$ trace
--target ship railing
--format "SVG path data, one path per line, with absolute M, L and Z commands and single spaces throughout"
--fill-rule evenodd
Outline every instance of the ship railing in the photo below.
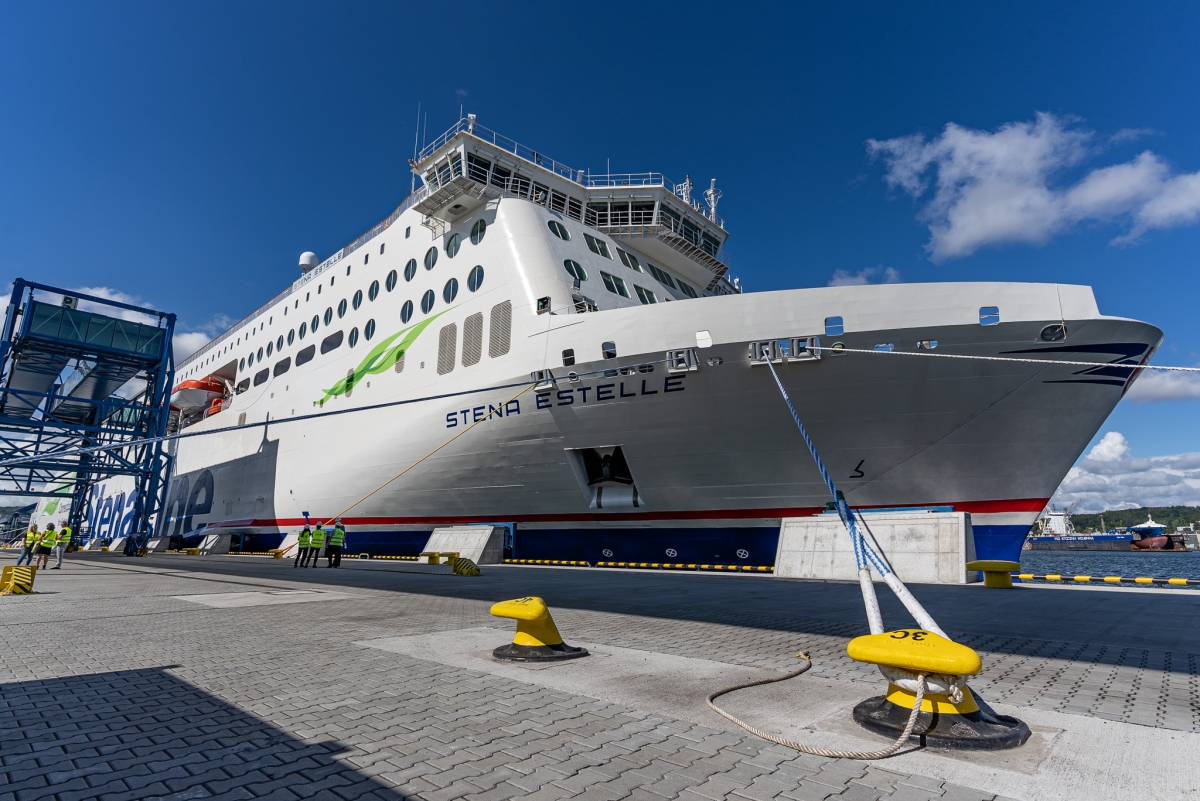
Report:
M 662 187 L 674 194 L 679 201 L 686 203 L 695 211 L 720 227 L 724 229 L 724 221 L 696 198 L 691 195 L 691 189 L 685 191 L 684 185 L 676 184 L 660 172 L 645 172 L 643 173 L 624 173 L 597 175 L 586 174 L 582 182 L 585 187 L 601 189 L 607 188 Z
M 669 231 L 681 237 L 691 244 L 701 249 L 725 265 L 729 266 L 729 254 L 724 248 L 716 247 L 702 236 L 702 232 L 693 225 L 688 225 L 682 220 L 661 211 L 609 211 L 586 209 L 584 213 L 584 223 L 590 227 L 609 230 L 614 228 L 627 229 L 655 226 Z
M 574 182 L 578 182 L 577 177 L 582 173 L 543 154 L 481 125 L 468 117 L 459 120 L 445 132 L 423 148 L 416 159 L 418 163 L 422 162 L 460 133 L 465 132 L 493 145 L 497 148 L 512 154 L 551 171 Z

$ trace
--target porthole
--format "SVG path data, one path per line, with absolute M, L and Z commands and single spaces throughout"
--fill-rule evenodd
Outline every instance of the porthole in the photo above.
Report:
M 370 341 L 374 334 L 376 325 L 374 320 L 370 319 L 364 327 L 363 334 L 365 340 Z
M 443 290 L 443 295 L 444 301 L 448 304 L 452 302 L 456 297 L 459 285 L 457 279 L 451 278 L 446 283 Z
M 390 292 L 394 290 L 398 280 L 397 272 L 393 270 L 387 275 L 385 286 L 387 291 Z
M 404 303 L 401 310 L 401 315 L 402 323 L 406 323 L 411 319 L 413 312 L 413 302 L 410 300 Z
M 269 342 L 267 346 L 266 347 L 266 354 L 268 357 L 272 354 L 273 350 L 273 345 L 274 343 Z
M 347 301 L 344 299 L 339 302 L 337 309 L 337 314 L 339 318 L 343 318 L 348 308 Z
M 295 339 L 295 329 L 290 330 L 287 336 L 287 343 L 289 346 L 292 345 Z
M 581 281 L 587 280 L 587 274 L 583 267 L 573 260 L 568 259 L 564 261 L 564 266 L 566 270 L 572 277 Z
M 565 241 L 569 241 L 571 238 L 571 234 L 561 223 L 556 220 L 550 220 L 548 223 L 550 230 L 559 238 Z
M 477 265 L 469 273 L 467 281 L 468 287 L 471 292 L 475 292 L 481 287 L 484 276 L 484 269 Z
M 456 256 L 461 246 L 461 238 L 459 234 L 453 234 L 445 244 L 445 248 L 448 258 L 452 258 Z
M 307 323 L 302 323 L 299 329 L 299 337 L 301 340 L 305 338 L 307 331 L 308 326 Z
M 333 315 L 333 311 L 331 307 L 328 307 L 325 313 L 324 312 L 323 320 L 326 325 L 328 325 L 331 323 Z
M 249 356 L 247 361 L 247 365 L 248 367 L 252 367 L 254 363 L 254 353 L 252 352 Z
M 320 318 L 317 314 L 313 316 L 310 326 L 311 331 L 314 333 L 316 332 L 319 326 Z
M 470 240 L 473 245 L 477 245 L 483 240 L 486 230 L 487 224 L 485 220 L 481 219 L 475 222 L 471 230 L 470 236 Z
M 246 360 L 247 359 L 243 358 L 240 361 L 239 366 L 239 370 L 244 370 L 246 366 Z
M 359 337 L 359 331 L 357 327 L 356 327 L 351 330 L 349 336 L 348 343 L 351 348 L 355 347 L 358 341 Z
M 423 313 L 428 314 L 433 307 L 435 302 L 435 293 L 431 290 L 427 290 L 422 297 L 421 306 Z
M 256 357 L 259 362 L 261 362 L 263 358 L 263 348 L 260 347 L 257 352 Z
M 281 351 L 284 345 L 284 338 L 281 334 L 277 339 L 276 346 L 276 350 Z
M 1067 331 L 1064 324 L 1054 324 L 1046 326 L 1042 329 L 1039 336 L 1042 341 L 1051 342 L 1058 342 L 1066 339 L 1067 335 Z
M 404 275 L 406 282 L 411 281 L 417 272 L 417 263 L 415 259 L 410 259 L 405 268 Z M 432 251 L 436 254 L 436 251 Z
M 356 310 L 361 306 L 363 295 L 361 290 L 357 290 L 354 295 L 352 301 L 353 308 Z
M 371 301 L 373 301 L 378 297 L 379 293 L 379 281 L 373 281 L 369 288 L 368 292 L 368 296 Z
M 427 270 L 431 270 L 435 266 L 438 256 L 437 248 L 431 247 L 427 252 L 424 258 L 424 265 Z

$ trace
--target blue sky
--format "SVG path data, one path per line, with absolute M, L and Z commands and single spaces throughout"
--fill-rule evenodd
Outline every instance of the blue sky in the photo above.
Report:
M 19 276 L 71 287 L 102 287 L 175 312 L 194 343 L 255 308 L 297 276 L 297 255 L 310 249 L 325 257 L 388 213 L 407 192 L 417 104 L 427 112 L 430 137 L 455 121 L 461 104 L 484 124 L 577 168 L 662 171 L 676 179 L 719 180 L 735 273 L 750 290 L 823 285 L 836 280 L 1029 280 L 1089 283 L 1104 312 L 1152 321 L 1167 333 L 1157 363 L 1200 364 L 1200 326 L 1196 312 L 1200 239 L 1200 135 L 1196 47 L 1200 7 L 1187 3 L 825 4 L 459 4 L 444 8 L 396 3 L 5 3 L 0 14 L 0 282 Z M 1154 384 L 1121 405 L 1097 437 L 1118 433 L 1075 475 L 1108 504 L 1200 499 L 1184 454 L 1200 452 L 1200 383 Z

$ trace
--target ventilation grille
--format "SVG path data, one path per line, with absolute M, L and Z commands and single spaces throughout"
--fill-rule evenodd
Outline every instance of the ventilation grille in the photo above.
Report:
M 493 358 L 507 354 L 510 348 L 511 328 L 511 302 L 505 301 L 493 307 L 491 311 L 489 335 L 489 356 Z
M 483 332 L 483 313 L 475 313 L 466 318 L 464 324 L 462 350 L 462 363 L 463 367 L 475 365 L 481 360 Z
M 452 323 L 441 329 L 439 336 L 439 345 L 437 371 L 439 375 L 444 375 L 452 371 L 455 367 L 456 355 L 457 325 Z

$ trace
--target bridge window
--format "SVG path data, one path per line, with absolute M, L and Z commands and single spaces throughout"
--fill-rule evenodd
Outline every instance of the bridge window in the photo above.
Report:
M 600 275 L 607 290 L 626 298 L 631 298 L 624 280 L 601 271 Z
M 639 273 L 644 272 L 638 260 L 631 254 L 617 247 L 617 252 L 620 259 L 627 267 Z
M 698 298 L 698 293 L 694 288 L 681 280 L 678 281 L 679 288 L 686 296 L 693 298 Z
M 647 268 L 653 277 L 660 283 L 674 289 L 676 285 L 673 278 L 667 273 L 651 264 L 647 263 Z
M 652 291 L 644 289 L 640 286 L 634 285 L 635 291 L 640 301 L 644 304 L 656 304 L 658 301 L 655 295 Z
M 585 233 L 585 240 L 588 246 L 591 251 L 610 260 L 612 259 L 607 243 L 590 235 Z

